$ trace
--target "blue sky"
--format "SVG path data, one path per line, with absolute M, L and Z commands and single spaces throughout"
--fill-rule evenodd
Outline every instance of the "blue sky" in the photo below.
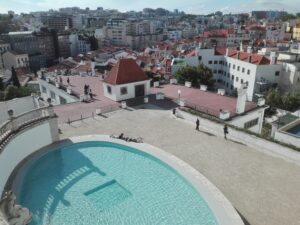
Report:
M 185 0 L 187 1 L 181 0 L 0 0 L 0 12 L 3 13 L 7 12 L 8 10 L 12 10 L 18 13 L 22 12 L 41 11 L 41 10 L 56 9 L 63 7 L 74 6 L 78 6 L 83 8 L 88 7 L 92 8 L 101 7 L 112 9 L 117 9 L 121 11 L 138 10 L 148 7 L 154 8 L 161 7 L 171 10 L 176 9 L 182 10 L 188 13 L 204 14 L 220 10 L 226 13 L 231 12 L 247 12 L 258 9 L 263 10 L 285 10 L 291 12 L 300 12 L 300 7 L 299 0 Z

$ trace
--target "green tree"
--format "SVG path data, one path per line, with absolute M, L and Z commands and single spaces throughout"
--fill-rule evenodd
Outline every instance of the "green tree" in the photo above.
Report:
M 17 74 L 13 66 L 11 70 L 12 76 L 12 82 L 13 86 L 20 87 L 21 86 L 19 80 L 17 76 Z
M 294 111 L 300 108 L 300 92 L 293 92 L 282 94 L 277 90 L 273 89 L 269 90 L 266 96 L 266 102 L 270 107 L 270 109 L 273 113 L 277 107 L 278 108 L 290 111 Z
M 211 70 L 207 67 L 201 64 L 202 65 L 200 65 L 196 67 L 191 67 L 189 66 L 180 68 L 176 73 L 175 76 L 178 81 L 178 83 L 183 84 L 187 81 L 191 82 L 193 87 L 199 87 L 201 83 L 210 87 L 213 87 L 214 83 L 213 74 Z
M 4 89 L 4 85 L 3 80 L 0 76 L 0 91 L 3 91 Z
M 19 87 L 19 88 L 15 86 L 11 85 L 9 85 L 5 90 L 0 93 L 0 99 L 5 101 L 10 100 L 15 98 L 19 98 L 29 96 L 31 95 L 32 91 L 30 88 L 26 87 Z

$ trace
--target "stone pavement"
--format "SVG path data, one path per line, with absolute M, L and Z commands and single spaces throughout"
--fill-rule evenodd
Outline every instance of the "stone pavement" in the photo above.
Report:
M 201 130 L 197 132 L 191 124 L 180 121 L 172 117 L 170 111 L 164 111 L 154 107 L 148 109 L 126 110 L 121 110 L 108 114 L 107 118 L 99 116 L 81 121 L 75 122 L 70 125 L 61 123 L 60 127 L 62 132 L 61 138 L 91 134 L 119 134 L 123 132 L 126 136 L 135 137 L 142 136 L 145 142 L 162 149 L 175 155 L 191 165 L 215 184 L 232 203 L 250 225 L 300 225 L 300 166 L 290 161 L 267 154 L 257 149 L 235 141 L 227 140 L 220 136 L 216 136 L 208 132 L 200 126 Z

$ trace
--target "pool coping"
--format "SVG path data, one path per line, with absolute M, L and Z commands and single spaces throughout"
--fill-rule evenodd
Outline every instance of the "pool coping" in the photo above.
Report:
M 83 136 L 77 136 L 64 139 L 42 148 L 26 158 L 25 162 L 21 162 L 17 170 L 13 176 L 12 174 L 13 179 L 10 184 L 13 190 L 18 186 L 23 179 L 24 176 L 24 172 L 33 160 L 37 159 L 47 153 L 68 145 L 82 142 L 95 141 L 109 142 L 126 146 L 133 148 L 151 155 L 165 163 L 175 170 L 179 174 L 185 178 L 203 198 L 213 213 L 219 225 L 245 225 L 238 213 L 230 202 L 215 185 L 214 185 L 202 174 L 187 163 L 175 156 L 161 149 L 146 143 L 138 143 L 128 142 L 119 139 L 111 138 L 107 135 L 85 135 Z

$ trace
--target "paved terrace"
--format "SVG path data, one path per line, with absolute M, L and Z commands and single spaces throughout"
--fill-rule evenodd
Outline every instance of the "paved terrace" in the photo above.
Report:
M 212 92 L 204 91 L 199 90 L 201 89 L 189 88 L 184 86 L 178 85 L 164 85 L 158 88 L 152 88 L 151 93 L 155 94 L 159 92 L 163 93 L 169 98 L 173 100 L 178 100 L 179 98 L 178 94 L 178 90 L 181 90 L 180 99 L 186 100 L 187 107 L 195 108 L 199 111 L 218 117 L 221 109 L 229 111 L 231 116 L 232 117 L 236 115 L 236 105 L 238 99 L 226 96 L 222 96 Z M 246 107 L 246 111 L 249 111 L 257 107 L 253 102 L 247 102 Z
M 119 107 L 119 103 L 113 101 L 103 96 L 103 84 L 99 77 L 93 77 L 89 76 L 85 77 L 77 76 L 69 76 L 71 86 L 72 90 L 82 95 L 84 94 L 84 84 L 89 85 L 92 91 L 94 100 L 92 102 L 86 103 L 82 102 L 74 103 L 66 105 L 55 106 L 55 112 L 59 117 L 59 122 L 67 122 L 70 118 L 70 121 L 78 120 L 82 117 L 85 118 L 92 117 L 92 114 L 96 112 L 96 109 L 101 108 L 105 112 L 117 110 Z M 63 77 L 63 85 L 67 86 L 67 77 Z
M 135 137 L 142 136 L 145 142 L 158 147 L 177 156 L 198 170 L 217 186 L 232 203 L 248 222 L 245 224 L 258 225 L 300 225 L 300 166 L 284 159 L 275 157 L 269 154 L 264 153 L 259 149 L 255 149 L 246 145 L 229 140 L 225 141 L 223 137 L 208 132 L 200 125 L 201 131 L 197 132 L 194 128 L 194 125 L 172 117 L 170 110 L 162 110 L 148 104 L 149 109 L 127 110 L 120 110 L 107 114 L 107 118 L 101 117 L 92 118 L 70 124 L 72 125 L 64 124 L 59 125 L 62 131 L 61 138 L 90 134 L 119 134 L 123 131 L 126 136 Z

